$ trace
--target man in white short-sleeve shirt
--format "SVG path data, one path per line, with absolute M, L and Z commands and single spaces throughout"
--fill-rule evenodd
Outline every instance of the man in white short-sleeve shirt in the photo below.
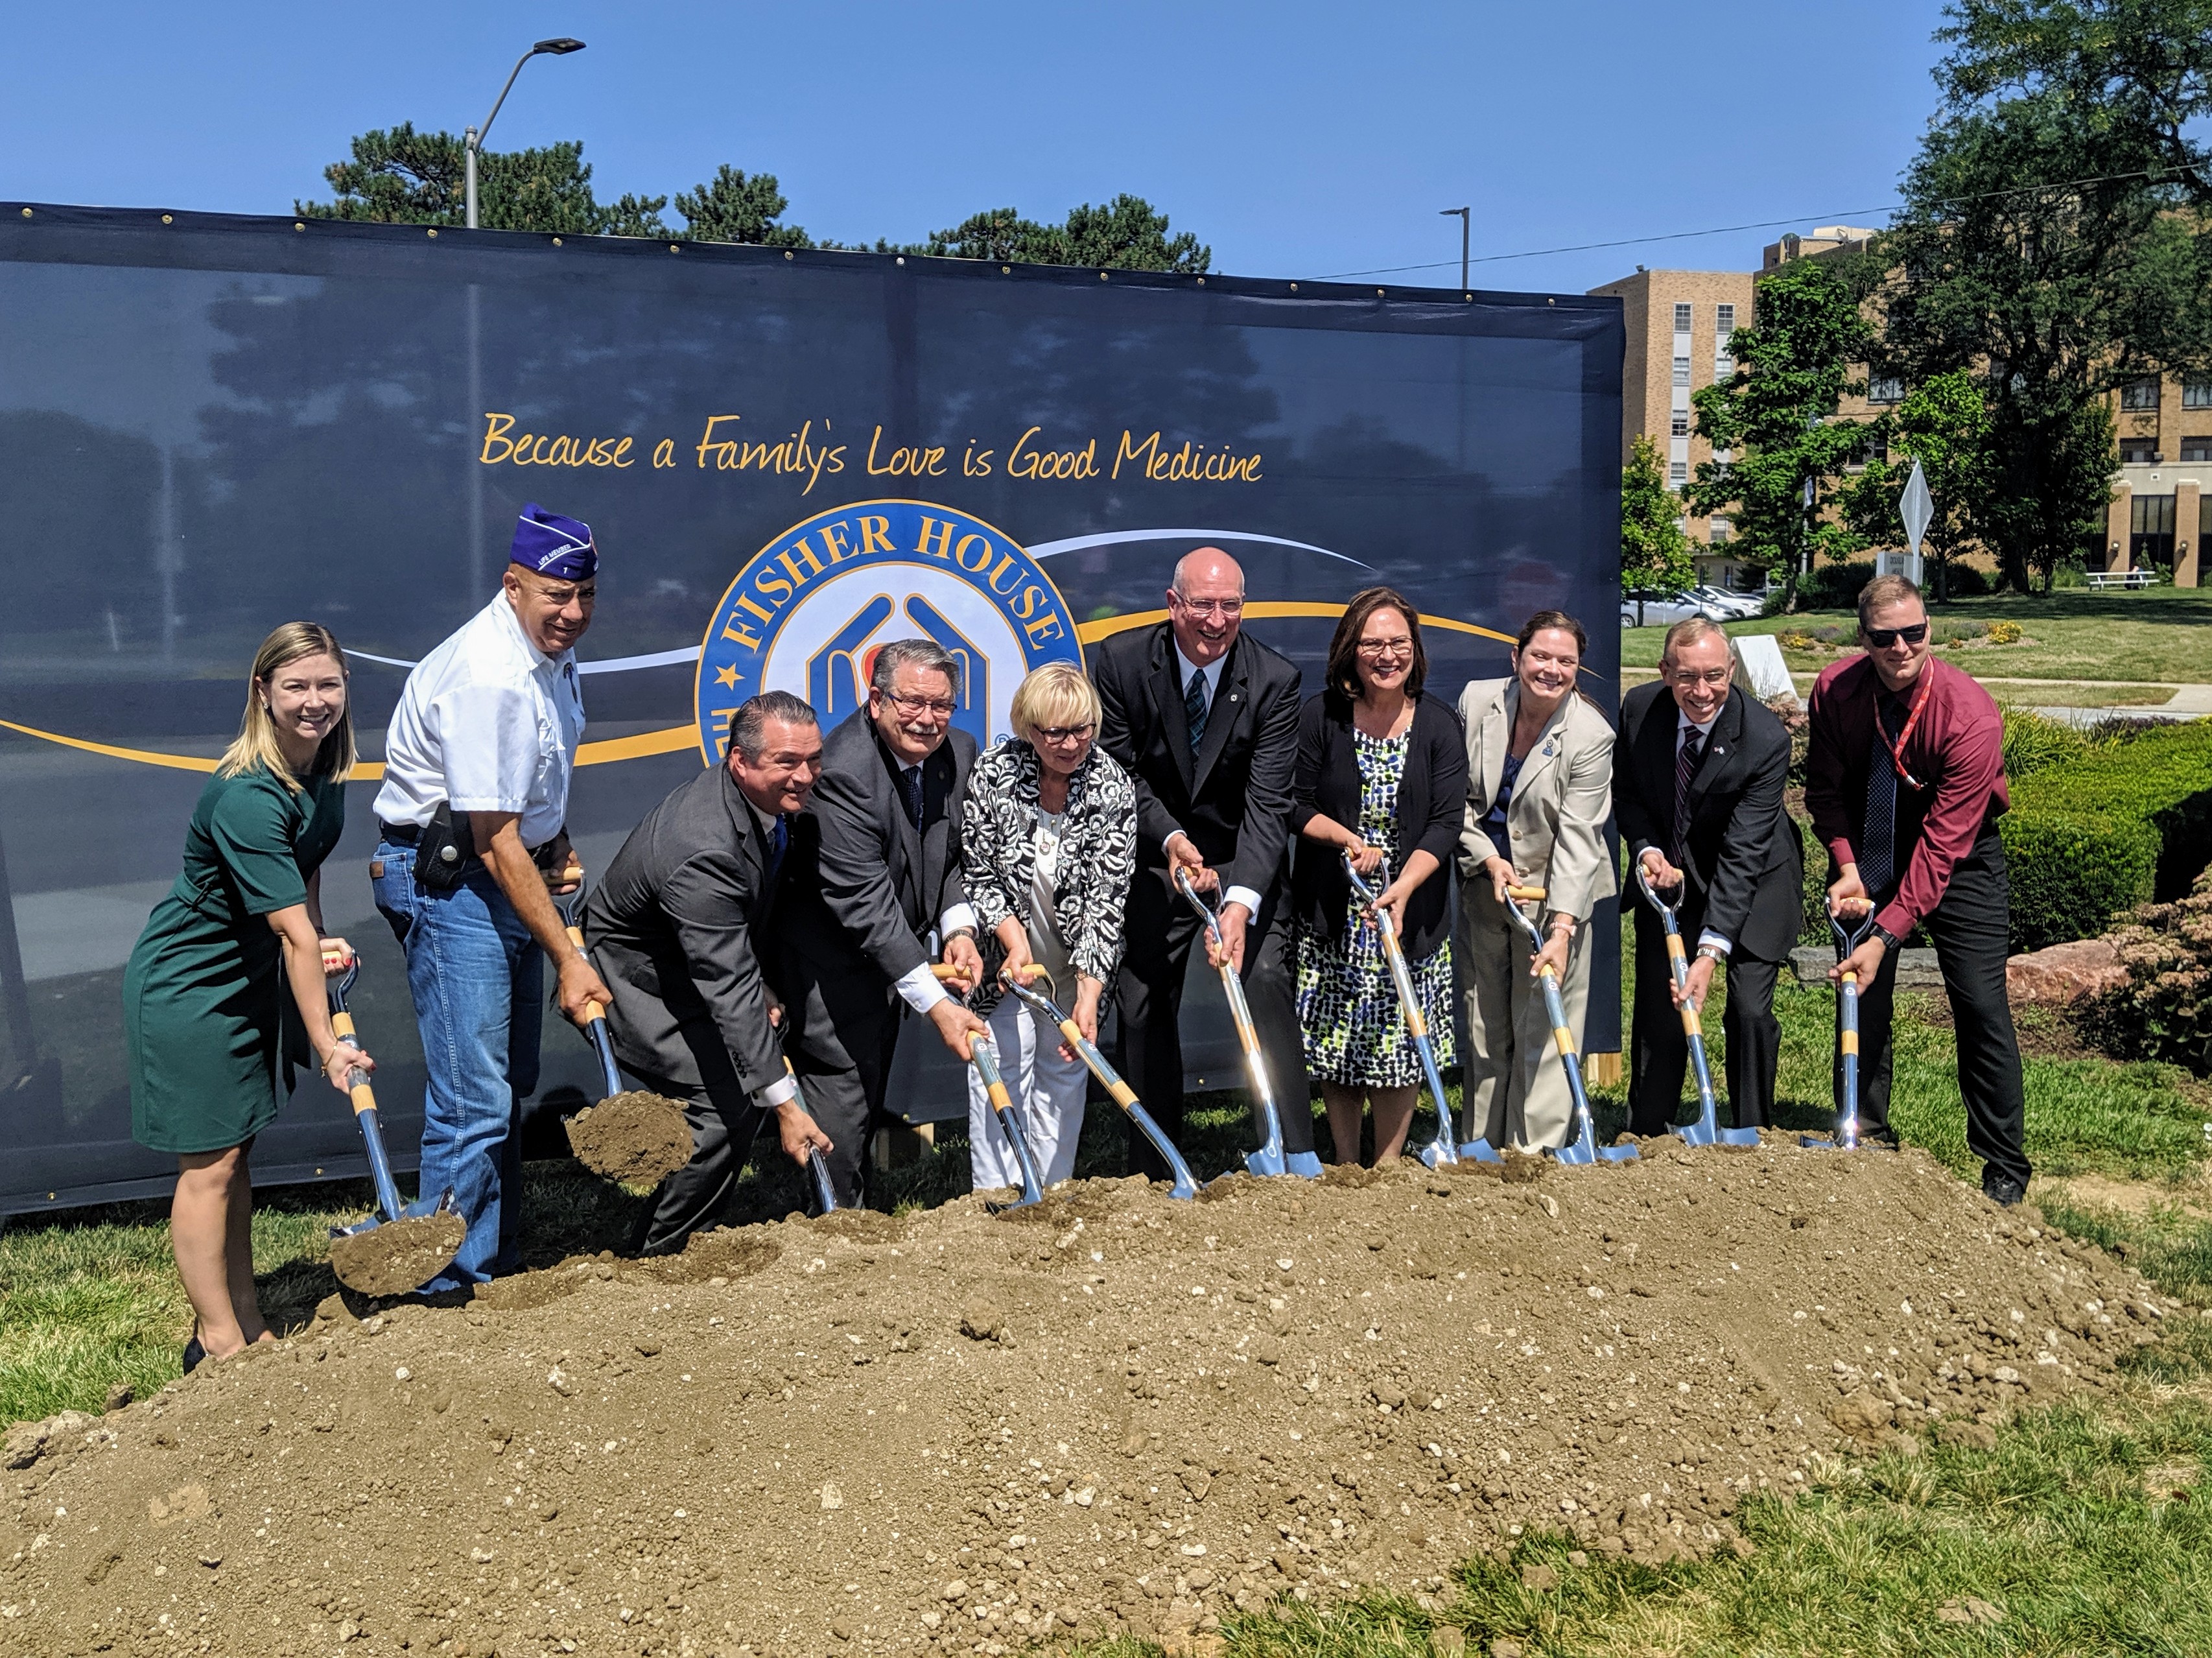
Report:
M 565 826 L 570 777 L 585 721 L 573 649 L 589 625 L 596 598 L 597 552 L 587 525 L 527 503 L 519 521 L 501 593 L 411 670 L 387 731 L 386 777 L 375 804 L 380 837 L 372 869 L 378 905 L 404 946 L 428 1069 L 420 1186 L 426 1195 L 450 1188 L 468 1233 L 455 1262 L 426 1289 L 458 1289 L 519 1265 L 520 1103 L 537 1087 L 544 953 L 557 963 L 556 999 L 564 1015 L 580 1024 L 587 1004 L 609 1002 L 605 984 L 569 940 L 549 892 L 548 875 L 574 865 Z

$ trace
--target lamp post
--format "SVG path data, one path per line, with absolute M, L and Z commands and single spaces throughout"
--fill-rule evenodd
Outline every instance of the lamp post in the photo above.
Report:
M 481 127 L 471 126 L 465 132 L 465 222 L 468 229 L 478 229 L 478 155 L 481 145 L 522 67 L 536 55 L 566 55 L 583 49 L 586 43 L 570 37 L 560 37 L 537 41 L 518 61 Z
M 1438 210 L 1441 216 L 1460 216 L 1462 221 L 1462 280 L 1460 284 L 1463 291 L 1467 290 L 1468 282 L 1471 231 L 1471 206 L 1463 206 L 1456 209 Z

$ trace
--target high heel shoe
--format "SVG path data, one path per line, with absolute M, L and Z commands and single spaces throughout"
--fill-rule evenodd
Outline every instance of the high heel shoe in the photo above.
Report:
M 181 1362 L 183 1373 L 188 1375 L 208 1356 L 197 1332 L 184 1348 Z

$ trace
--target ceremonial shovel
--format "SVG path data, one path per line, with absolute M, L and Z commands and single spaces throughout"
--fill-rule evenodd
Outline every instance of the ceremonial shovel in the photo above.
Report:
M 1170 1198 L 1194 1199 L 1200 1186 L 1182 1156 L 1139 1101 L 1135 1094 L 1079 1027 L 1056 1003 L 1056 985 L 1049 972 L 1042 964 L 1031 962 L 1025 977 L 1043 979 L 1048 990 L 1042 994 L 1001 970 L 1001 984 L 1031 1009 L 1056 1024 L 1064 1039 L 1112 1098 L 1157 1149 L 1171 1169 L 1173 1182 Z
M 1809 1134 L 1799 1137 L 1802 1149 L 1852 1150 L 1858 1147 L 1859 994 L 1856 974 L 1847 967 L 1839 976 L 1838 1041 L 1840 1061 L 1840 1077 L 1838 1128 L 1832 1137 Z M 1848 929 L 1832 911 L 1829 918 L 1840 961 L 1847 961 L 1858 947 L 1871 935 L 1875 911 L 1872 903 L 1861 899 L 1866 906 L 1856 926 Z
M 1012 1149 L 1021 1176 L 1023 1197 L 1010 1203 L 987 1203 L 987 1208 L 994 1214 L 1041 1203 L 1044 1190 L 1028 1139 L 1001 1074 L 988 1034 L 979 1030 L 969 1033 L 970 1057 L 994 1115 Z M 939 980 L 966 984 L 968 977 L 957 967 L 942 964 L 933 966 L 933 972 Z
M 655 1186 L 687 1163 L 693 1153 L 693 1136 L 681 1105 L 662 1094 L 624 1090 L 607 1030 L 605 1009 L 593 1001 L 586 1004 L 583 1029 L 599 1062 L 605 1094 L 601 1100 L 568 1119 L 566 1128 L 572 1151 L 592 1172 L 618 1183 Z M 558 879 L 574 885 L 568 895 L 552 894 L 569 941 L 580 954 L 586 948 L 579 921 L 586 892 L 581 867 L 572 864 Z M 592 1118 L 613 1107 L 615 1121 L 594 1124 Z
M 332 1228 L 331 1255 L 334 1272 L 341 1283 L 361 1294 L 380 1296 L 406 1294 L 434 1278 L 452 1263 L 465 1237 L 465 1226 L 453 1212 L 453 1191 L 447 1186 L 436 1199 L 403 1206 L 384 1143 L 374 1092 L 366 1073 L 356 1067 L 349 1071 L 349 1088 L 356 1123 L 362 1136 L 379 1210 L 351 1226 Z M 342 977 L 326 984 L 334 1032 L 338 1043 L 359 1050 L 354 1023 L 344 1000 L 358 975 L 358 961 L 349 963 Z M 371 1240 L 369 1234 L 380 1229 L 384 1234 Z
M 1216 911 L 1194 887 L 1185 869 L 1178 864 L 1174 872 L 1175 885 L 1201 918 L 1209 938 L 1220 955 L 1218 968 L 1255 1100 L 1261 1108 L 1265 1126 L 1263 1145 L 1245 1155 L 1247 1169 L 1258 1177 L 1296 1174 L 1310 1179 L 1321 1177 L 1320 1160 L 1313 1152 L 1285 1155 L 1280 1117 L 1267 1071 L 1266 1064 L 1237 970 L 1228 956 Z
M 1498 1152 L 1481 1137 L 1465 1143 L 1455 1143 L 1454 1115 L 1444 1094 L 1424 1011 L 1419 1003 L 1391 916 L 1377 904 L 1377 894 L 1361 879 L 1348 851 L 1345 855 L 1348 879 L 1359 900 L 1373 917 L 1402 1013 L 1437 1107 L 1438 1126 L 1436 1139 L 1418 1154 L 1424 1164 L 1431 1168 L 1467 1160 L 1490 1162 L 1501 1161 Z
M 1618 1161 L 1636 1159 L 1639 1154 L 1634 1146 L 1596 1147 L 1592 1116 L 1556 973 L 1549 963 L 1543 965 L 1539 976 L 1547 1013 L 1553 1025 L 1555 1045 L 1572 1098 L 1575 1121 L 1567 1143 L 1549 1151 L 1562 1164 L 1583 1166 L 1599 1161 Z M 1528 936 L 1534 952 L 1540 953 L 1545 941 L 1536 924 L 1520 907 L 1523 902 L 1540 901 L 1546 896 L 1544 887 L 1508 887 L 1506 911 Z
M 1670 1129 L 1692 1148 L 1718 1143 L 1735 1146 L 1754 1146 L 1760 1143 L 1756 1128 L 1719 1128 L 1715 1094 L 1702 1035 L 1701 1007 L 1685 997 L 1679 1009 L 1700 1099 L 1700 1118 L 1694 1123 Z M 1662 899 L 1650 881 L 1644 862 L 1640 856 L 1635 860 L 1635 874 L 1639 887 L 1660 916 L 1664 930 L 1670 976 L 1677 989 L 1686 985 L 1689 969 L 1679 923 L 1680 896 L 1672 905 Z

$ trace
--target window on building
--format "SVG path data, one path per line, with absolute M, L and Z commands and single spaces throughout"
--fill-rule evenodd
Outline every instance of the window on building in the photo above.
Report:
M 2212 408 L 2212 377 L 2191 377 L 2185 381 L 2183 394 L 2183 407 L 2187 408 Z
M 1874 405 L 1893 405 L 1903 401 L 1905 389 L 1900 378 L 1887 375 L 1875 375 L 1869 378 L 1866 400 Z
M 2212 461 L 2212 436 L 2199 436 L 2192 437 L 2185 436 L 2180 440 L 2179 459 L 2184 461 Z
M 1690 383 L 1690 358 L 1678 356 L 1673 358 L 1673 385 L 1687 387 Z
M 1671 410 L 1670 428 L 1670 436 L 1680 438 L 1687 437 L 1690 434 L 1690 415 L 1688 410 Z
M 2136 377 L 2124 383 L 2121 389 L 2121 408 L 2130 411 L 2156 411 L 2160 403 L 2160 381 L 2157 376 Z
M 1717 305 L 1716 311 L 1716 332 L 1723 338 L 1733 332 L 1735 325 L 1735 308 L 1731 302 Z
M 2123 464 L 2151 464 L 2157 460 L 2156 439 L 2152 436 L 2119 439 L 2120 459 Z
M 1726 544 L 1731 538 L 1733 531 L 1731 522 L 1725 518 L 1715 517 L 1710 521 L 1710 539 L 1712 545 L 1718 546 Z
M 1668 471 L 1668 480 L 1670 486 L 1680 489 L 1687 484 L 1687 462 L 1684 460 L 1675 460 L 1669 463 Z
M 1674 332 L 1679 334 L 1691 332 L 1692 308 L 1689 303 L 1676 303 L 1674 307 Z

